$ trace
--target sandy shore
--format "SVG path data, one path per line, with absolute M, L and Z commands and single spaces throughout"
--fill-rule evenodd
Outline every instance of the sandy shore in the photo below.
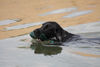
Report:
M 82 24 L 92 22 L 100 21 L 100 0 L 76 0 L 78 1 L 74 0 L 0 0 L 0 20 L 14 19 L 18 18 L 22 19 L 22 21 L 9 24 L 0 26 L 0 39 L 4 39 L 5 38 L 17 36 L 21 35 L 26 34 L 37 28 L 41 26 L 41 25 L 30 27 L 22 29 L 12 30 L 6 31 L 2 30 L 7 27 L 18 25 L 34 22 L 49 21 L 56 21 L 63 27 L 71 26 L 72 25 Z M 67 8 L 71 8 L 76 6 L 77 10 L 69 12 L 60 13 L 58 14 L 54 14 L 43 16 L 38 16 L 44 13 L 59 9 Z M 94 11 L 88 14 L 83 15 L 70 18 L 62 18 L 62 17 L 70 14 L 74 12 L 84 11 L 86 10 L 90 10 Z

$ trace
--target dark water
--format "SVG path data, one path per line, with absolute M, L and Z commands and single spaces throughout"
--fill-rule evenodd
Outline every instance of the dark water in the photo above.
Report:
M 60 53 L 61 53 L 62 49 L 61 47 L 57 46 L 45 46 L 47 45 L 44 46 L 39 44 L 37 45 L 31 45 L 30 48 L 35 51 L 33 52 L 36 54 L 43 54 L 45 56 L 49 56 L 56 55 Z

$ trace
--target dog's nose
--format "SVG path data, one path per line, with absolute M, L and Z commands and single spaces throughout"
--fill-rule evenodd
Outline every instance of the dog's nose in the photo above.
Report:
M 35 32 L 31 32 L 30 35 L 32 38 L 37 39 L 37 38 L 34 33 Z

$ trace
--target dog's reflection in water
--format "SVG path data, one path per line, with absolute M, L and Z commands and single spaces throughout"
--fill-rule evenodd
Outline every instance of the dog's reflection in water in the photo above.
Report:
M 56 55 L 60 53 L 61 53 L 62 49 L 62 48 L 58 46 L 54 46 L 44 45 L 37 43 L 39 44 L 33 44 L 29 47 L 32 49 L 33 49 L 35 54 L 44 54 L 45 56 L 50 55 Z

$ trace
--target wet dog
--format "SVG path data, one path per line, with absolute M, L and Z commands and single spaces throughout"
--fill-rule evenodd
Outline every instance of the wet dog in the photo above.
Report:
M 60 45 L 64 44 L 62 43 L 68 41 L 71 39 L 73 39 L 71 38 L 75 35 L 73 34 L 72 34 L 64 30 L 58 23 L 53 21 L 51 21 L 43 23 L 41 27 L 37 29 L 35 29 L 32 33 L 31 31 L 30 36 L 34 39 L 38 39 L 40 41 L 49 41 L 49 44 L 53 45 L 52 44 Z
M 35 39 L 38 39 L 42 41 L 45 41 L 45 40 L 52 40 L 53 38 L 55 38 L 55 34 L 52 33 L 52 32 L 49 31 L 48 33 L 40 28 L 35 29 L 33 32 L 31 32 L 30 36 Z M 34 33 L 33 33 L 34 32 Z M 55 40 L 56 40 L 56 39 Z
M 72 34 L 64 30 L 58 23 L 53 21 L 51 21 L 43 23 L 41 28 L 40 29 L 45 33 L 48 38 L 52 38 L 55 37 L 58 42 L 64 42 L 73 36 L 75 34 Z
M 64 30 L 58 23 L 53 21 L 51 21 L 43 23 L 41 27 L 37 29 L 36 29 L 33 31 L 34 33 L 33 32 L 34 36 L 32 37 L 42 40 L 40 41 L 48 40 L 52 40 L 52 39 L 58 42 L 64 42 L 73 36 L 75 34 L 72 34 Z

